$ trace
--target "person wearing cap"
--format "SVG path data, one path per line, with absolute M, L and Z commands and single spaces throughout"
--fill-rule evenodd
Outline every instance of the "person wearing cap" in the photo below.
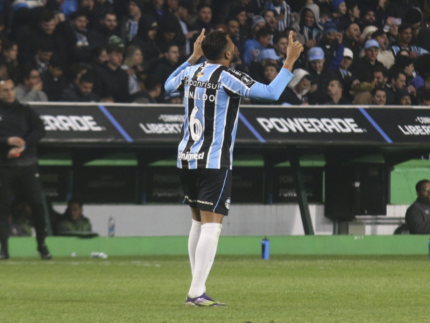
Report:
M 351 22 L 347 27 L 343 38 L 343 45 L 351 50 L 356 58 L 360 57 L 359 56 L 360 50 L 360 29 L 359 25 L 355 22 Z
M 416 58 L 429 52 L 420 47 L 413 45 L 412 44 L 413 35 L 411 26 L 406 24 L 401 24 L 398 29 L 398 41 L 392 44 L 390 49 L 395 57 L 401 50 L 405 50 L 409 52 L 411 58 Z
M 343 58 L 343 53 L 344 49 L 343 42 L 343 34 L 339 32 L 337 26 L 334 21 L 328 20 L 324 25 L 324 32 L 321 40 L 319 41 L 318 46 L 324 50 L 326 62 L 326 66 L 331 66 L 332 62 L 334 62 L 333 69 L 336 69 L 339 65 Z
M 380 62 L 388 69 L 395 64 L 394 63 L 394 56 L 392 52 L 393 51 L 388 50 L 388 39 L 387 34 L 381 29 L 375 30 L 372 34 L 371 38 L 375 40 L 379 43 L 379 53 L 377 59 Z M 364 57 L 364 50 L 360 53 L 360 57 Z
M 386 104 L 386 92 L 384 88 L 375 87 L 371 93 L 372 95 L 372 104 L 374 105 L 385 106 Z
M 299 33 L 298 40 L 304 45 L 306 49 L 309 49 L 316 46 L 318 41 L 321 39 L 324 28 L 320 23 L 320 10 L 317 4 L 309 4 L 302 9 L 300 13 L 300 22 L 294 23 L 292 27 Z
M 270 46 L 272 38 L 272 34 L 270 32 L 267 28 L 261 28 L 256 34 L 256 39 L 250 39 L 245 42 L 244 47 L 243 61 L 245 65 L 250 65 L 252 60 L 258 61 L 258 57 L 264 49 Z
M 301 69 L 295 69 L 293 72 L 293 77 L 281 96 L 278 102 L 282 104 L 283 103 L 288 103 L 291 105 L 308 105 L 308 97 L 307 95 L 310 89 L 311 83 L 311 77 L 309 73 L 305 70 Z
M 252 38 L 256 38 L 256 35 L 260 29 L 266 26 L 266 22 L 264 18 L 261 16 L 257 15 L 252 18 L 251 30 Z
M 331 99 L 324 104 L 326 105 L 350 105 L 351 103 L 350 101 L 343 97 L 343 85 L 342 81 L 334 79 L 335 80 L 331 80 L 327 88 L 327 91 L 330 98 Z
M 249 66 L 249 75 L 254 79 L 262 83 L 269 84 L 270 83 L 265 83 L 265 68 L 268 64 L 278 66 L 278 62 L 282 59 L 276 54 L 276 52 L 272 47 L 267 49 L 263 49 L 259 55 L 257 61 L 256 59 L 252 60 Z
M 350 71 L 350 68 L 353 62 L 354 57 L 353 53 L 349 48 L 345 48 L 344 51 L 343 59 L 339 66 L 338 70 L 336 72 L 337 78 L 343 82 L 344 88 L 344 89 L 343 93 L 348 94 L 353 83 L 357 83 L 358 78 Z
M 329 97 L 327 93 L 327 85 L 332 79 L 336 79 L 336 75 L 335 72 L 325 66 L 325 58 L 324 51 L 319 47 L 314 47 L 309 50 L 308 55 L 309 64 L 308 71 L 311 76 L 311 85 L 309 93 L 309 104 L 323 104 L 329 100 Z
M 144 4 L 143 0 L 129 0 L 128 3 L 128 16 L 124 16 L 120 24 L 121 37 L 126 44 L 129 44 L 138 34 L 139 28 L 143 28 L 144 22 L 145 17 L 143 16 L 144 8 Z
M 47 96 L 49 101 L 59 101 L 62 91 L 67 87 L 67 83 L 63 75 L 63 65 L 61 61 L 58 57 L 54 55 L 50 60 L 47 71 L 42 74 L 41 77 L 43 84 L 43 89 Z
M 364 52 L 365 56 L 361 58 L 353 64 L 351 69 L 357 76 L 364 71 L 370 72 L 372 75 L 375 67 L 383 67 L 383 64 L 377 60 L 379 52 L 379 44 L 375 39 L 371 39 L 366 41 L 364 48 Z
M 396 92 L 403 90 L 406 86 L 406 76 L 404 72 L 394 67 L 392 67 L 389 72 L 389 77 L 388 82 L 385 87 L 387 100 L 386 104 L 389 105 L 395 105 L 396 103 Z

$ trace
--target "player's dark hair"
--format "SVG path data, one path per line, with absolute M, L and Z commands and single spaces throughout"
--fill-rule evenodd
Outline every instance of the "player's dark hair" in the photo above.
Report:
M 375 96 L 377 92 L 382 92 L 386 93 L 386 90 L 384 88 L 380 87 L 376 87 L 371 91 L 371 95 L 374 96 Z
M 215 60 L 220 59 L 223 54 L 226 47 L 228 45 L 227 34 L 222 31 L 216 30 L 209 33 L 204 39 L 201 46 L 205 57 L 209 60 Z
M 94 84 L 95 80 L 93 73 L 89 72 L 85 72 L 85 73 L 81 75 L 79 82 L 80 83 L 89 83 Z
M 402 33 L 404 31 L 408 29 L 409 29 L 413 30 L 412 29 L 411 25 L 407 24 L 401 24 L 398 28 L 398 33 Z
M 426 179 L 422 179 L 424 180 L 420 180 L 419 183 L 418 181 L 415 187 L 417 193 L 418 192 L 421 190 L 421 186 L 426 183 L 430 183 L 430 180 Z

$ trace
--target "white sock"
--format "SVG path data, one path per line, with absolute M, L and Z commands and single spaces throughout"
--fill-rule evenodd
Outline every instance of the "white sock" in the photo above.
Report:
M 201 222 L 195 221 L 197 220 L 192 220 L 192 224 L 191 229 L 189 234 L 188 245 L 188 249 L 191 268 L 191 271 L 193 275 L 195 263 L 195 255 L 198 242 L 200 237 L 201 229 Z
M 206 290 L 205 284 L 214 261 L 216 253 L 219 238 L 221 231 L 222 225 L 217 223 L 206 223 L 201 226 L 201 231 L 195 254 L 195 262 L 192 283 L 189 292 L 189 297 L 194 298 L 202 295 Z

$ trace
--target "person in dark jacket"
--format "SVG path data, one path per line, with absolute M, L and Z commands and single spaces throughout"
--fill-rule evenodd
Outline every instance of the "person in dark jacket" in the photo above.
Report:
M 212 31 L 216 29 L 216 25 L 212 22 L 212 10 L 210 6 L 205 4 L 201 4 L 197 9 L 198 14 L 198 18 L 196 22 L 191 26 L 191 30 L 195 30 L 199 32 L 194 35 L 194 37 L 190 39 L 191 44 L 195 44 L 194 43 L 198 37 L 198 36 L 203 28 L 205 29 L 206 33 L 207 34 Z
M 57 56 L 53 56 L 49 63 L 48 70 L 44 73 L 41 76 L 43 84 L 43 89 L 48 98 L 49 101 L 59 101 L 62 92 L 67 86 L 67 82 L 63 75 L 63 65 Z
M 121 37 L 128 45 L 133 39 L 133 38 L 137 36 L 140 28 L 144 28 L 145 24 L 145 16 L 143 16 L 144 8 L 144 4 L 143 0 L 130 0 L 128 3 L 128 16 L 122 18 L 120 25 L 121 33 Z
M 180 55 L 178 46 L 174 45 L 172 45 L 167 48 L 167 50 L 164 54 L 165 57 L 161 59 L 154 69 L 153 74 L 159 76 L 163 84 L 165 83 L 165 82 L 168 78 L 176 69 L 179 65 L 178 63 Z
M 61 96 L 60 101 L 69 102 L 96 102 L 99 100 L 97 95 L 93 92 L 94 82 L 94 78 L 91 72 L 85 72 L 79 79 L 78 84 L 73 84 L 73 86 L 68 88 L 64 90 Z
M 78 62 L 87 62 L 87 63 L 91 61 L 91 53 L 95 46 L 92 41 L 90 44 L 90 38 L 88 34 L 87 29 L 88 23 L 87 12 L 81 9 L 71 14 L 70 25 L 74 36 L 72 42 L 73 42 L 72 51 L 72 57 L 73 61 Z
M 76 199 L 72 199 L 68 201 L 68 206 L 66 210 L 65 215 L 60 218 L 56 225 L 56 235 L 67 235 L 92 232 L 91 224 L 89 219 L 83 215 L 83 205 L 82 201 Z
M 45 243 L 47 232 L 39 178 L 38 163 L 36 145 L 45 135 L 44 125 L 37 112 L 28 106 L 18 103 L 15 97 L 15 88 L 12 80 L 0 81 L 0 113 L 2 117 L 0 123 L 0 234 L 0 259 L 9 259 L 8 240 L 10 229 L 9 217 L 11 214 L 12 198 L 18 196 L 25 198 L 32 210 L 34 226 L 36 231 L 37 248 L 43 260 L 52 258 Z
M 117 27 L 118 25 L 116 13 L 112 10 L 108 10 L 103 13 L 101 18 L 101 22 L 99 26 L 95 27 L 88 35 L 89 42 L 95 46 L 106 46 L 109 44 L 109 40 L 113 37 L 119 37 L 119 33 Z
M 124 71 L 121 67 L 123 60 L 123 50 L 120 46 L 112 45 L 107 48 L 108 56 L 108 61 L 100 67 L 96 68 L 96 74 L 95 93 L 102 99 L 106 97 L 113 97 L 115 102 L 129 102 L 129 88 L 128 81 L 129 77 L 126 71 Z
M 145 28 L 139 29 L 138 34 L 132 41 L 132 45 L 138 46 L 141 50 L 143 54 L 146 64 L 150 66 L 155 63 L 163 56 L 155 40 L 156 40 L 157 33 L 158 27 L 158 23 L 150 16 L 146 16 L 145 19 L 146 23 Z
M 302 69 L 295 69 L 293 72 L 293 77 L 284 91 L 280 98 L 281 103 L 287 103 L 291 105 L 304 105 L 308 104 L 308 99 L 307 94 L 309 91 L 311 84 L 311 78 L 310 74 L 306 71 Z
M 145 81 L 144 83 L 146 90 L 143 90 L 138 92 L 133 95 L 133 103 L 147 103 L 151 104 L 160 103 L 159 97 L 162 92 L 163 84 L 158 76 L 154 75 L 150 75 Z
M 426 179 L 419 181 L 416 185 L 416 189 L 417 199 L 407 210 L 405 219 L 408 226 L 410 234 L 430 234 L 430 181 Z

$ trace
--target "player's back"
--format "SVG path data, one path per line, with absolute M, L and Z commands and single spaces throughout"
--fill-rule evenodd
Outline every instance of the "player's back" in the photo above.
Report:
M 217 64 L 204 63 L 188 67 L 185 71 L 182 83 L 184 91 L 185 111 L 184 136 L 179 146 L 178 155 L 178 167 L 194 169 L 199 168 L 209 168 L 213 169 L 226 168 L 231 168 L 232 153 L 238 118 L 238 110 L 241 96 L 226 89 L 222 83 L 223 73 L 231 74 L 231 70 L 224 66 Z

